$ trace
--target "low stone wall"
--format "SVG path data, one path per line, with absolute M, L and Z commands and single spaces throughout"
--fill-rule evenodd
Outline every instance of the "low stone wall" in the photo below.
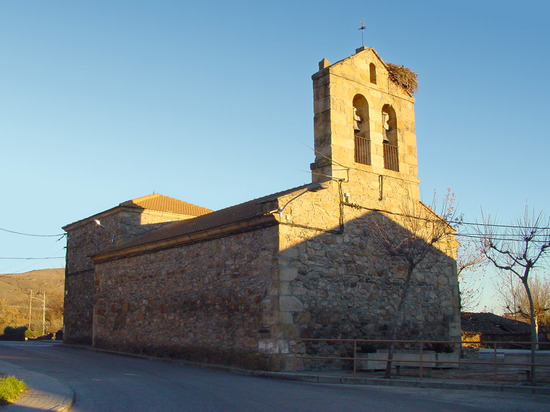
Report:
M 365 359 L 357 362 L 357 370 L 383 370 L 386 368 L 388 355 L 389 350 L 381 350 L 375 353 L 359 354 L 358 357 Z M 392 362 L 392 367 L 420 367 L 421 365 L 419 351 L 411 351 L 397 350 L 394 354 Z M 423 351 L 422 356 L 422 367 L 431 368 L 436 367 L 436 353 L 433 351 Z
M 518 353 L 504 352 L 504 363 L 518 363 L 529 364 L 531 360 L 531 354 L 524 350 L 523 353 Z M 546 352 L 542 352 L 538 351 L 535 355 L 535 364 L 540 365 L 550 366 L 550 353 Z

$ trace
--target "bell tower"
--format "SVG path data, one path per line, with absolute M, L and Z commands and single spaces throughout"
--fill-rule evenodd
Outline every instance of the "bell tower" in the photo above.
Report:
M 413 92 L 416 87 L 416 74 L 403 67 L 385 63 L 373 48 L 361 47 L 352 56 L 333 64 L 324 58 L 319 64 L 319 71 L 312 76 L 314 95 L 314 120 L 315 162 L 311 164 L 312 182 L 319 182 L 336 179 L 349 180 L 351 175 L 356 182 L 378 187 L 386 180 L 391 180 L 392 185 L 406 186 L 411 198 L 418 200 L 417 159 Z

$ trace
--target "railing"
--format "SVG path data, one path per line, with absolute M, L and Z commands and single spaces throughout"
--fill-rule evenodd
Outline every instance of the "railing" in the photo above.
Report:
M 370 138 L 358 135 L 355 135 L 355 162 L 367 165 L 371 165 L 371 145 Z
M 517 378 L 519 373 L 527 379 L 531 379 L 532 366 L 536 368 L 545 369 L 545 373 L 541 374 L 546 383 L 550 383 L 550 350 L 537 350 L 536 355 L 541 362 L 546 358 L 546 363 L 537 363 L 537 358 L 534 363 L 530 363 L 530 350 L 519 351 L 515 349 L 499 349 L 498 345 L 519 344 L 529 348 L 532 342 L 476 341 L 435 341 L 413 340 L 377 340 L 355 339 L 324 339 L 300 338 L 295 340 L 293 370 L 297 371 L 298 360 L 319 361 L 345 363 L 352 363 L 352 370 L 353 376 L 357 374 L 359 362 L 364 362 L 369 360 L 360 350 L 360 346 L 365 344 L 371 347 L 387 348 L 391 343 L 396 347 L 392 361 L 391 359 L 393 373 L 400 374 L 403 368 L 407 368 L 408 372 L 418 376 L 421 381 L 428 370 L 431 375 L 432 369 L 440 367 L 453 368 L 458 372 L 453 374 L 453 378 L 461 379 L 461 372 L 464 378 L 470 378 L 477 371 L 479 376 L 483 375 L 485 380 L 491 380 L 495 382 L 506 380 L 504 374 L 512 375 Z M 338 345 L 346 351 L 346 356 L 318 355 L 307 355 L 307 347 L 322 343 L 334 347 Z M 491 348 L 485 349 L 481 356 L 476 359 L 470 359 L 460 356 L 462 344 L 476 344 Z M 444 345 L 448 349 L 454 347 L 456 354 L 454 359 L 440 359 L 430 356 L 436 351 L 425 348 Z M 381 366 L 376 370 L 384 370 L 389 361 L 387 353 L 377 353 L 371 360 Z M 507 361 L 504 353 L 512 358 L 522 356 L 529 360 L 529 362 Z M 550 348 L 550 342 L 536 342 L 537 346 Z M 463 347 L 462 351 L 479 351 L 479 349 Z M 405 352 L 417 356 L 398 356 Z
M 393 145 L 387 142 L 383 142 L 384 160 L 384 168 L 390 170 L 399 171 L 398 150 L 397 145 Z

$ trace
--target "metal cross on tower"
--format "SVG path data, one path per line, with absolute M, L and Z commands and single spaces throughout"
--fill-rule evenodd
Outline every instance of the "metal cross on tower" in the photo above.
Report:
M 366 27 L 364 23 L 364 19 L 362 19 L 361 22 L 361 27 L 358 29 L 361 30 L 362 46 L 363 48 L 364 46 L 364 31 L 366 28 Z

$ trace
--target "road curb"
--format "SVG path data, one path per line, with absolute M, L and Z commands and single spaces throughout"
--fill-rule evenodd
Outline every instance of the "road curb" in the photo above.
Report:
M 445 380 L 437 381 L 406 379 L 397 379 L 369 378 L 345 376 L 307 375 L 296 374 L 288 376 L 279 376 L 275 373 L 257 373 L 256 376 L 315 383 L 358 385 L 388 386 L 403 387 L 413 387 L 434 389 L 457 390 L 476 390 L 481 391 L 504 392 L 546 395 L 550 395 L 550 387 L 542 387 L 490 384 L 467 382 L 458 382 Z
M 136 354 L 93 348 L 89 346 L 81 345 L 62 344 L 62 346 L 71 347 L 132 357 L 172 363 L 201 368 L 223 371 L 229 373 L 241 375 L 311 383 L 357 385 L 405 387 L 412 387 L 432 389 L 485 391 L 545 395 L 550 395 L 550 386 L 513 385 L 496 384 L 468 381 L 462 381 L 418 379 L 394 378 L 390 379 L 343 375 L 288 372 L 257 371 L 228 366 L 195 362 Z
M 4 411 L 21 411 L 22 407 L 32 410 L 44 410 L 60 412 L 69 411 L 73 405 L 74 399 L 74 390 L 67 384 L 49 376 L 37 372 L 31 371 L 5 361 L 0 361 L 0 374 L 9 376 L 13 376 L 24 381 L 28 390 L 20 399 L 11 404 L 6 405 L 1 409 Z

